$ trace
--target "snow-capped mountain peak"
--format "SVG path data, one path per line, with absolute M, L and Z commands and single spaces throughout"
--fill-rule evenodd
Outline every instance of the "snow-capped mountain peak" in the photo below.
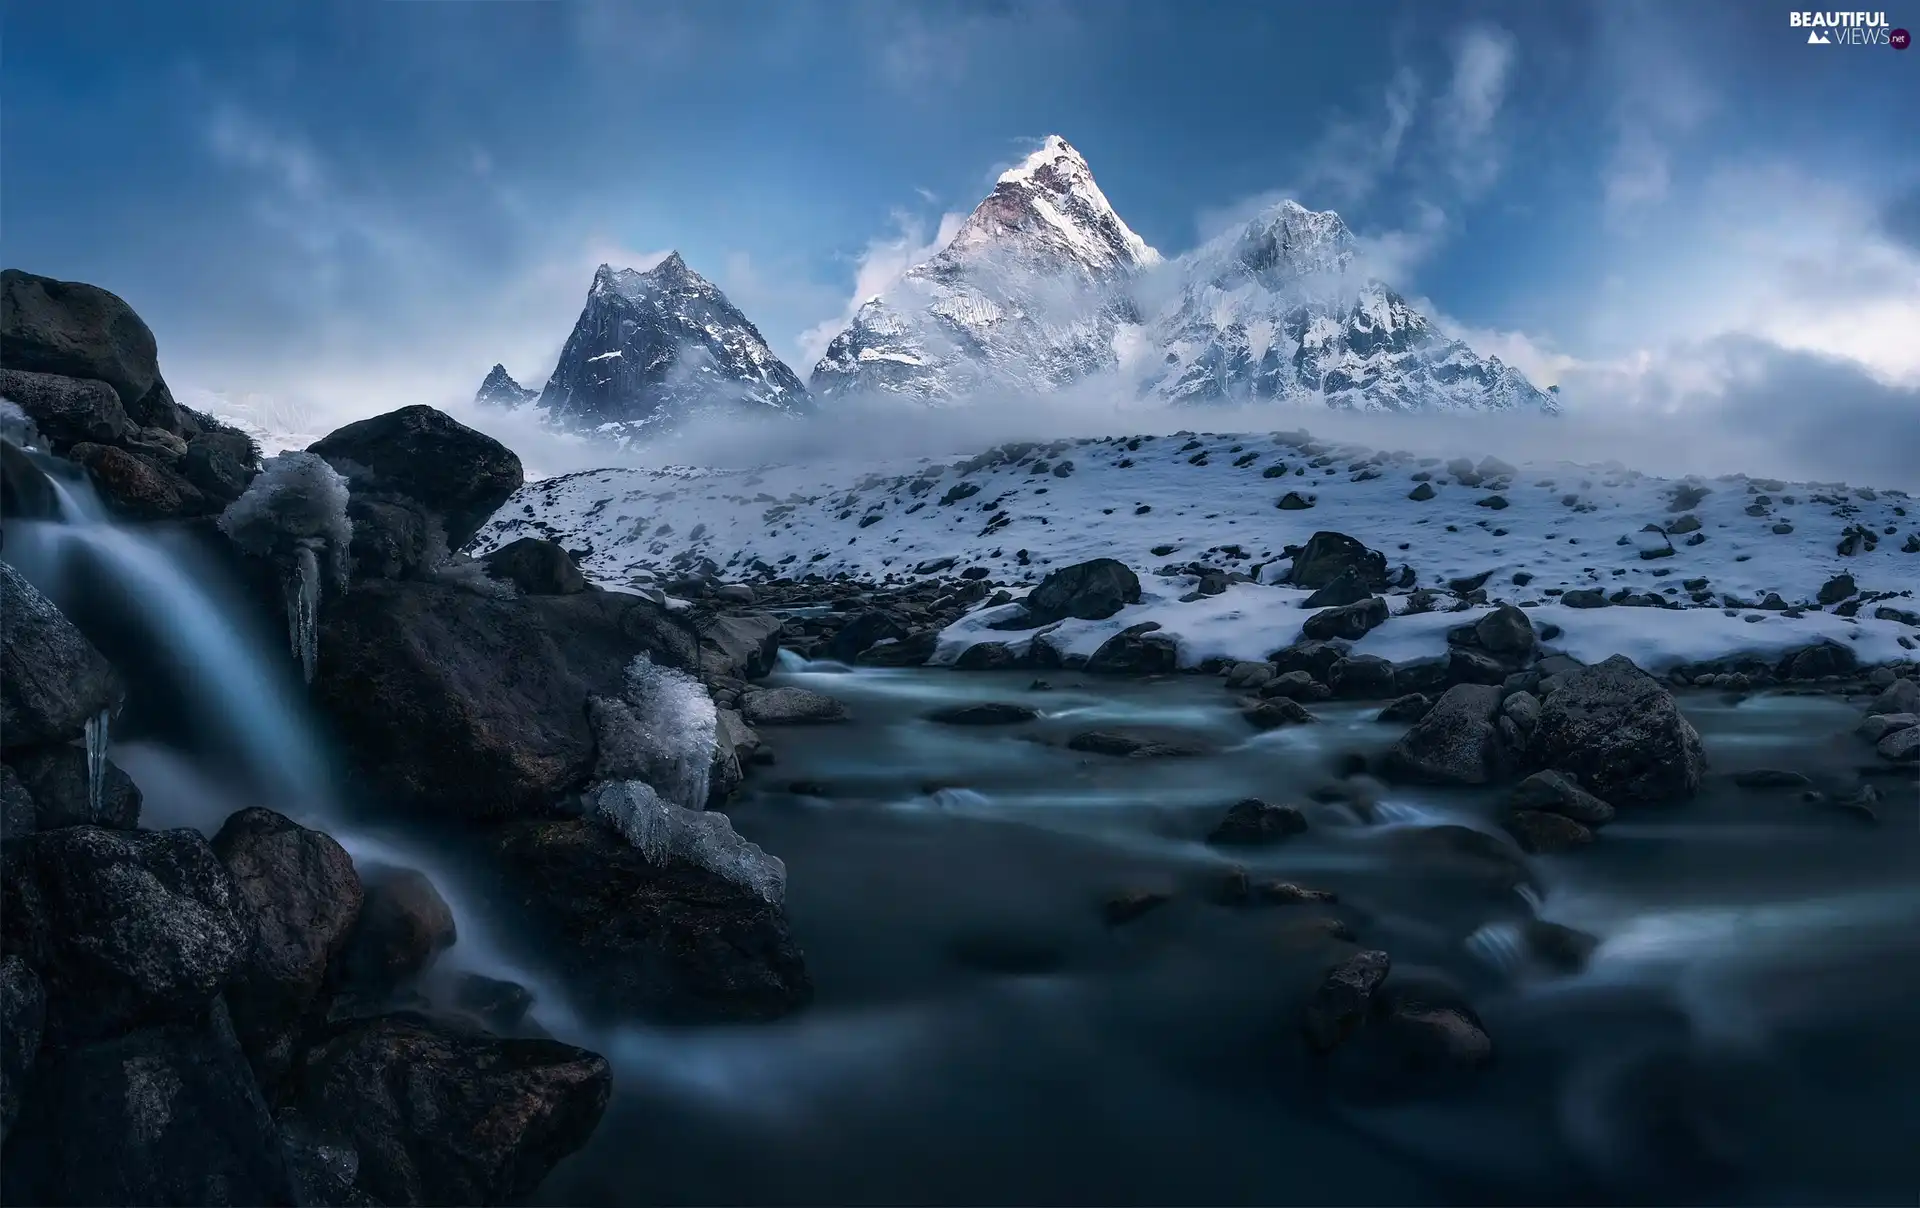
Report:
M 1094 275 L 1160 263 L 1161 256 L 1122 220 L 1095 181 L 1086 159 L 1059 135 L 1052 135 L 1033 153 L 998 177 L 993 191 L 975 209 L 934 263 L 957 261 L 1018 243 L 1032 244 L 1030 251 L 1048 253 L 1063 265 L 1077 265 Z
M 1268 207 L 1242 226 L 1218 236 L 1189 255 L 1190 276 L 1224 288 L 1241 281 L 1252 281 L 1269 288 L 1287 287 L 1316 276 L 1345 274 L 1353 265 L 1356 241 L 1341 217 L 1333 211 L 1311 211 L 1290 198 Z
M 514 407 L 538 398 L 539 392 L 522 387 L 506 370 L 503 364 L 496 363 L 486 376 L 475 397 L 475 402 L 482 405 L 505 407 Z

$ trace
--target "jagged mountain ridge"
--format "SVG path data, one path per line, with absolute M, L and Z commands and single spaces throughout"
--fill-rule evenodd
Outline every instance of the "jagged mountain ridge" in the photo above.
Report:
M 822 399 L 847 394 L 891 395 L 938 406 L 986 389 L 1042 394 L 1118 370 L 1117 387 L 1174 403 L 1258 400 L 1321 401 L 1333 408 L 1378 410 L 1557 410 L 1557 403 L 1516 370 L 1444 335 L 1405 298 L 1359 271 L 1353 237 L 1338 215 L 1285 201 L 1187 255 L 1167 262 L 1127 226 L 1099 189 L 1081 153 L 1056 136 L 1001 178 L 946 246 L 861 307 L 812 372 L 813 389 Z
M 792 416 L 810 412 L 812 403 L 803 382 L 771 349 L 758 329 L 715 285 L 691 269 L 676 250 L 649 271 L 598 266 L 583 309 L 536 404 L 550 422 L 563 427 L 615 435 L 646 435 L 672 428 L 695 415 L 713 411 L 748 412 Z
M 501 363 L 496 363 L 489 372 L 475 396 L 475 402 L 481 405 L 503 407 L 514 407 L 537 399 L 540 392 L 523 387 L 512 377 Z
M 1162 257 L 1124 223 L 1095 182 L 1083 156 L 1056 135 L 1022 163 L 1001 174 L 993 188 L 943 248 L 925 262 L 910 268 L 890 290 L 862 304 L 848 328 L 835 337 L 811 375 L 812 389 L 822 399 L 861 393 L 897 394 L 935 405 L 958 401 L 982 389 L 1051 390 L 1118 366 L 1114 337 L 1138 317 L 1123 284 L 1135 271 L 1160 263 Z

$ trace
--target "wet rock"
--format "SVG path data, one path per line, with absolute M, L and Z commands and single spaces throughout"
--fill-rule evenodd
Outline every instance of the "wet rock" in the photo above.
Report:
M 25 957 L 42 976 L 48 993 L 50 1026 L 62 1043 L 93 1038 L 157 1020 L 185 1017 L 201 1010 L 225 986 L 242 961 L 251 935 L 227 872 L 202 837 L 192 830 L 114 831 L 82 825 L 34 834 L 15 841 L 5 854 L 4 909 L 0 915 L 7 951 Z
M 828 642 L 825 648 L 826 656 L 839 661 L 852 663 L 862 653 L 878 642 L 899 639 L 907 634 L 908 630 L 896 616 L 886 610 L 868 609 L 849 620 Z
M 455 1006 L 483 1022 L 488 1028 L 501 1032 L 510 1032 L 520 1027 L 535 1001 L 533 993 L 518 983 L 468 972 L 461 974 L 455 982 L 453 1000 Z
M 218 509 L 206 496 L 175 472 L 146 455 L 123 448 L 83 442 L 68 449 L 68 457 L 86 469 L 101 500 L 115 516 L 134 521 L 157 521 L 204 514 Z
M 1176 639 L 1172 635 L 1156 632 L 1162 627 L 1156 622 L 1143 622 L 1123 630 L 1101 644 L 1088 659 L 1084 668 L 1088 673 L 1140 675 L 1164 674 L 1176 671 L 1178 664 L 1178 648 Z
M 812 986 L 783 912 L 751 888 L 678 858 L 657 866 L 607 828 L 585 820 L 515 823 L 502 830 L 497 842 L 508 869 L 499 893 L 538 928 L 549 956 L 567 979 L 572 997 L 596 1017 L 681 1022 L 770 1019 L 792 1012 L 812 999 Z
M 157 347 L 151 330 L 120 297 L 94 286 L 42 277 L 10 268 L 0 273 L 0 360 L 9 370 L 99 381 L 110 385 L 124 407 L 133 408 L 158 383 Z
M 1511 719 L 1522 734 L 1530 735 L 1537 724 L 1541 708 L 1540 700 L 1529 691 L 1523 689 L 1512 691 L 1502 702 L 1502 714 Z
M 1242 661 L 1234 664 L 1229 670 L 1225 680 L 1225 686 L 1232 690 L 1256 690 L 1264 686 L 1275 678 L 1276 673 L 1271 663 Z
M 1394 667 L 1388 660 L 1370 654 L 1345 657 L 1335 662 L 1328 672 L 1328 683 L 1334 695 L 1346 699 L 1387 699 L 1394 695 Z
M 244 493 L 255 472 L 247 459 L 236 456 L 220 442 L 209 439 L 212 433 L 189 444 L 178 468 L 187 481 L 204 495 L 222 505 L 235 501 Z
M 1474 632 L 1481 648 L 1496 655 L 1519 659 L 1531 654 L 1535 647 L 1536 637 L 1530 619 L 1525 611 L 1504 603 L 1475 623 Z
M 1343 569 L 1337 577 L 1325 586 L 1313 592 L 1303 603 L 1303 607 L 1313 609 L 1335 607 L 1356 604 L 1371 597 L 1372 592 L 1362 580 L 1357 570 L 1351 565 Z
M 968 647 L 955 659 L 953 666 L 956 670 L 971 671 L 1013 669 L 1023 664 L 1022 656 L 1004 642 L 991 641 L 976 643 Z
M 1189 757 L 1207 754 L 1206 748 L 1198 744 L 1114 731 L 1090 731 L 1071 737 L 1066 744 L 1068 750 L 1127 758 L 1152 758 Z
M 1031 624 L 1036 627 L 1072 617 L 1088 620 L 1103 620 L 1141 599 L 1139 580 L 1132 570 L 1116 559 L 1098 558 L 1050 572 L 1027 597 L 1026 604 Z
M 106 710 L 117 709 L 123 696 L 120 681 L 104 658 L 56 607 L 7 564 L 0 561 L 0 742 L 6 749 L 80 739 L 89 720 Z
M 424 972 L 436 957 L 458 940 L 453 912 L 427 876 L 420 871 L 370 863 L 359 871 L 362 900 L 356 921 L 347 934 L 333 941 L 340 944 L 341 980 L 346 987 L 378 996 L 392 993 Z
M 1510 814 L 1502 821 L 1504 826 L 1524 851 L 1533 854 L 1556 854 L 1590 844 L 1595 836 L 1588 827 L 1562 814 L 1522 808 Z
M 32 1110 L 24 1113 L 10 1136 L 0 1182 L 8 1203 L 61 1204 L 150 1204 L 227 1206 L 292 1205 L 293 1192 L 271 1116 L 217 998 L 190 1017 L 46 1054 L 34 1080 Z
M 1892 733 L 1920 724 L 1920 714 L 1912 713 L 1898 713 L 1894 714 L 1877 714 L 1866 717 L 1856 729 L 1856 732 L 1869 741 L 1877 744 L 1882 738 Z
M 1563 672 L 1555 689 L 1547 695 L 1530 744 L 1531 757 L 1543 767 L 1570 773 L 1597 796 L 1616 805 L 1654 803 L 1688 798 L 1698 789 L 1706 762 L 1699 735 L 1680 712 L 1670 691 L 1623 656 L 1616 655 L 1599 664 Z
M 1507 666 L 1491 655 L 1475 649 L 1457 647 L 1448 651 L 1445 663 L 1445 674 L 1448 685 L 1466 684 L 1503 686 L 1509 672 Z
M 446 558 L 446 539 L 438 519 L 410 500 L 374 498 L 363 492 L 349 496 L 348 513 L 352 528 L 350 559 L 353 579 L 401 579 L 432 568 Z
M 1831 578 L 1821 586 L 1816 595 L 1817 602 L 1823 605 L 1835 604 L 1855 594 L 1859 590 L 1851 574 L 1844 572 Z
M 481 561 L 490 577 L 512 583 L 530 595 L 562 595 L 585 591 L 588 585 L 586 579 L 570 554 L 556 542 L 525 536 L 484 556 Z
M 1252 893 L 1259 901 L 1272 905 L 1334 904 L 1338 902 L 1338 895 L 1331 891 L 1306 888 L 1294 883 L 1282 881 L 1268 881 L 1254 887 Z
M 1149 890 L 1135 890 L 1119 894 L 1107 900 L 1103 907 L 1103 917 L 1108 927 L 1118 927 L 1137 920 L 1171 900 L 1172 895 L 1163 891 Z
M 1905 714 L 1920 714 L 1920 683 L 1912 679 L 1899 679 L 1884 688 L 1871 703 L 1867 711 L 1869 715 Z
M 586 783 L 597 748 L 586 710 L 589 697 L 619 695 L 627 666 L 643 652 L 659 665 L 697 672 L 698 640 L 687 623 L 645 599 L 611 591 L 502 599 L 434 579 L 364 582 L 323 610 L 314 696 L 352 757 L 350 768 L 368 793 L 407 810 L 463 819 L 523 816 L 548 809 L 559 796 Z
M 9 440 L 0 439 L 0 519 L 52 520 L 60 516 L 61 502 L 51 479 L 28 455 Z
M 843 721 L 848 716 L 845 704 L 831 697 L 798 687 L 782 687 L 770 689 L 753 688 L 741 694 L 740 711 L 747 722 L 755 726 L 817 724 Z
M 1600 943 L 1597 936 L 1564 925 L 1536 919 L 1527 921 L 1522 930 L 1522 938 L 1529 952 L 1535 959 L 1556 972 L 1573 973 L 1583 970 Z
M 1560 815 L 1589 827 L 1602 826 L 1614 820 L 1615 812 L 1611 805 L 1581 788 L 1573 778 L 1561 772 L 1548 770 L 1535 773 L 1522 780 L 1509 799 L 1510 808 L 1519 811 L 1541 811 Z
M 0 958 L 0 1140 L 4 1140 L 19 1115 L 28 1076 L 38 1055 L 45 1017 L 45 992 L 39 977 L 24 959 L 15 954 Z
M 1314 680 L 1324 682 L 1335 662 L 1349 655 L 1351 648 L 1348 643 L 1340 641 L 1305 640 L 1277 651 L 1271 657 L 1271 662 L 1282 677 L 1294 671 L 1304 672 Z
M 699 641 L 699 667 L 703 676 L 754 679 L 768 675 L 777 665 L 781 625 L 777 617 L 764 614 L 734 614 L 710 613 L 695 617 L 692 624 Z
M 1310 724 L 1316 721 L 1313 715 L 1294 699 L 1282 695 L 1262 701 L 1242 710 L 1242 716 L 1250 725 L 1260 730 L 1269 730 L 1288 725 Z
M 1500 706 L 1500 690 L 1493 686 L 1464 684 L 1450 688 L 1387 754 L 1386 766 L 1391 774 L 1415 781 L 1446 784 L 1484 784 L 1494 775 L 1497 756 L 1495 720 Z
M 37 827 L 37 808 L 30 794 L 10 765 L 0 764 L 0 844 L 34 832 Z
M 90 799 L 86 750 L 78 745 L 62 744 L 17 751 L 10 756 L 11 769 L 34 805 L 32 829 L 51 830 L 63 827 L 90 825 L 128 831 L 138 826 L 143 796 L 129 776 L 110 760 L 106 762 L 97 812 Z
M 1804 775 L 1796 772 L 1772 769 L 1758 769 L 1735 773 L 1732 779 L 1736 786 L 1748 789 L 1799 789 L 1810 787 L 1812 781 Z
M 1533 877 L 1523 858 L 1512 845 L 1487 832 L 1463 826 L 1449 825 L 1397 828 L 1379 837 L 1383 846 L 1410 875 L 1459 884 L 1491 899 L 1506 899 L 1516 888 L 1533 884 Z
M 1308 1044 L 1318 1053 L 1331 1051 L 1349 1037 L 1367 1017 L 1374 995 L 1390 970 L 1390 957 L 1383 951 L 1365 950 L 1352 955 L 1328 971 L 1305 1009 L 1303 1023 Z
M 1324 684 L 1318 682 L 1305 670 L 1294 670 L 1275 677 L 1260 688 L 1258 695 L 1266 699 L 1285 699 L 1305 701 L 1316 701 L 1331 698 L 1331 690 Z
M 1920 726 L 1911 726 L 1887 734 L 1876 744 L 1876 753 L 1882 758 L 1897 763 L 1912 763 L 1920 760 Z
M 111 444 L 125 439 L 135 428 L 115 390 L 105 382 L 0 367 L 0 396 L 20 406 L 55 452 L 63 452 L 75 443 L 88 442 Z
M 1390 612 L 1385 600 L 1378 597 L 1370 597 L 1358 603 L 1325 609 L 1309 617 L 1303 625 L 1303 636 L 1309 641 L 1327 641 L 1336 639 L 1357 640 L 1386 622 Z
M 611 1092 L 611 1073 L 605 1058 L 572 1046 L 544 1039 L 502 1039 L 412 1015 L 391 1015 L 346 1028 L 305 1054 L 292 1107 L 315 1126 L 347 1139 L 359 1157 L 355 1185 L 387 1205 L 517 1203 L 529 1195 L 557 1162 L 584 1144 L 601 1119 Z
M 1431 699 L 1420 693 L 1409 693 L 1393 699 L 1380 711 L 1375 720 L 1384 723 L 1413 723 L 1421 719 L 1432 707 Z
M 1371 550 L 1358 540 L 1338 532 L 1322 531 L 1315 533 L 1293 557 L 1288 582 L 1296 587 L 1315 589 L 1327 587 L 1349 570 L 1358 582 L 1370 590 L 1381 590 L 1389 584 L 1385 554 Z
M 883 639 L 860 653 L 855 660 L 859 665 L 882 667 L 911 667 L 924 665 L 933 654 L 938 644 L 938 629 L 928 628 L 897 639 Z
M 1831 642 L 1825 642 L 1791 654 L 1781 665 L 1784 678 L 1799 680 L 1819 679 L 1825 676 L 1850 674 L 1858 669 L 1858 658 L 1849 647 Z
M 499 442 L 460 423 L 432 407 L 416 405 L 346 425 L 310 447 L 350 481 L 353 489 L 408 496 L 441 518 L 451 549 L 463 548 L 486 520 L 525 482 L 519 457 Z
M 1022 705 L 994 702 L 983 702 L 940 709 L 927 715 L 928 720 L 939 724 L 969 726 L 1017 724 L 1033 720 L 1039 716 L 1038 710 Z
M 274 1087 L 291 1065 L 295 1035 L 313 1013 L 331 964 L 342 955 L 362 909 L 362 884 L 350 857 L 329 835 L 302 827 L 276 812 L 256 807 L 239 811 L 228 818 L 210 844 L 230 876 L 239 905 L 250 921 L 251 944 L 226 994 L 236 1032 L 263 1086 Z
M 1493 1045 L 1478 1016 L 1455 985 L 1439 974 L 1396 973 L 1371 995 L 1367 1010 L 1356 1032 L 1329 1057 L 1334 1093 L 1359 1101 L 1388 1102 L 1445 1090 L 1492 1063 Z
M 1297 807 L 1273 804 L 1249 797 L 1236 803 L 1208 835 L 1206 840 L 1210 845 L 1237 847 L 1273 845 L 1307 830 L 1307 819 Z

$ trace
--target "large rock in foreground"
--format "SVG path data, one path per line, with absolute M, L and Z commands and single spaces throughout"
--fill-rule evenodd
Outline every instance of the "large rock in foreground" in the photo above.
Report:
M 110 292 L 91 285 L 56 280 L 13 269 L 0 272 L 0 359 L 10 369 L 106 382 L 117 393 L 123 405 L 130 408 L 143 399 L 159 379 L 156 342 L 151 330 L 126 302 Z
M 416 405 L 344 426 L 309 447 L 350 480 L 353 490 L 404 495 L 424 505 L 443 519 L 449 547 L 458 551 L 525 480 L 521 460 L 508 447 L 429 406 Z
M 10 748 L 68 741 L 82 736 L 86 722 L 105 710 L 119 706 L 123 688 L 106 660 L 65 616 L 12 567 L 0 561 L 0 745 Z
M 697 639 L 682 621 L 641 597 L 608 591 L 505 599 L 476 593 L 454 583 L 417 580 L 364 582 L 323 615 L 314 692 L 370 789 L 401 805 L 464 818 L 522 816 L 545 809 L 561 794 L 584 785 L 597 749 L 587 712 L 588 697 L 620 694 L 627 665 L 644 651 L 658 664 L 688 671 L 697 667 Z
M 1499 752 L 1496 723 L 1501 701 L 1501 689 L 1492 686 L 1464 684 L 1450 688 L 1388 753 L 1387 768 L 1395 776 L 1421 782 L 1447 784 L 1484 784 L 1498 772 Z
M 1388 574 L 1385 556 L 1346 534 L 1330 531 L 1315 532 L 1293 558 L 1287 582 L 1296 587 L 1318 589 L 1326 587 L 1348 571 L 1361 586 L 1377 591 L 1387 586 Z
M 519 824 L 502 833 L 500 849 L 508 867 L 501 891 L 545 932 L 548 955 L 568 978 L 571 992 L 593 1012 L 611 1017 L 641 1016 L 666 1022 L 769 1019 L 789 1013 L 812 999 L 812 986 L 783 911 L 747 887 L 681 859 L 657 866 L 608 828 L 586 819 Z
M 500 1038 L 462 1030 L 416 1015 L 389 1015 L 351 1025 L 306 1053 L 292 1103 L 302 1119 L 322 1132 L 348 1140 L 359 1157 L 353 1184 L 386 1205 L 490 1205 L 521 1202 L 559 1161 L 587 1141 L 604 1112 L 611 1090 L 611 1072 L 604 1057 L 556 1041 Z
M 217 999 L 204 1014 L 43 1056 L 29 1107 L 10 1136 L 0 1176 L 0 1197 L 10 1204 L 276 1206 L 295 1203 L 274 1123 Z
M 1532 761 L 1543 767 L 1573 774 L 1584 788 L 1614 806 L 1655 803 L 1689 798 L 1699 787 L 1707 763 L 1698 732 L 1681 714 L 1671 692 L 1625 657 L 1617 654 L 1599 664 L 1568 670 L 1545 698 L 1529 747 Z
M 64 1041 L 106 1035 L 148 1022 L 187 1017 L 203 1009 L 225 986 L 246 952 L 251 930 L 226 871 L 202 836 L 192 830 L 114 831 L 84 826 L 37 833 L 7 847 L 0 926 L 8 953 L 25 956 L 47 982 L 49 1027 Z
M 1103 620 L 1119 612 L 1124 606 L 1141 601 L 1139 578 L 1125 564 L 1110 558 L 1098 558 L 1050 572 L 1025 600 L 1029 623 L 1036 627 L 1068 618 Z

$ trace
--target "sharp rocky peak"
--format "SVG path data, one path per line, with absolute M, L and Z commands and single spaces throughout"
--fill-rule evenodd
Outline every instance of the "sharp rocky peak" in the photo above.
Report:
M 1000 174 L 991 193 L 982 200 L 930 266 L 951 270 L 972 261 L 1011 249 L 1042 254 L 1047 261 L 1078 265 L 1095 276 L 1160 263 L 1161 256 L 1122 220 L 1095 181 L 1090 166 L 1080 152 L 1058 135 L 1052 135 L 1020 163 Z

